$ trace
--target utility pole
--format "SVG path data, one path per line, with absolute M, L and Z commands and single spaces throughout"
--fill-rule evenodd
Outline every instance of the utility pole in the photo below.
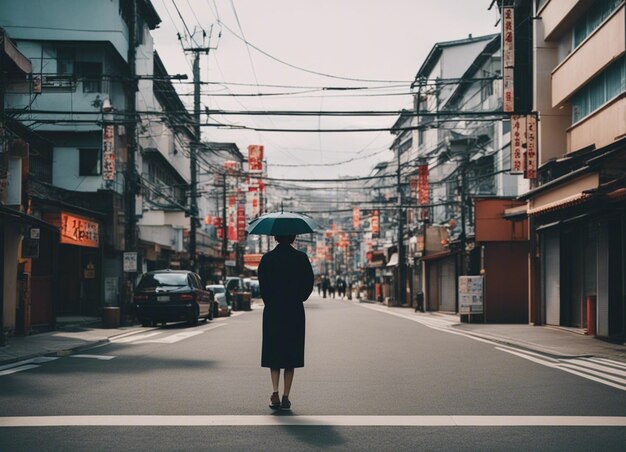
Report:
M 461 200 L 461 216 L 460 255 L 461 257 L 460 274 L 462 276 L 466 275 L 467 271 L 466 258 L 466 220 L 465 215 L 466 193 L 466 171 L 469 161 L 469 156 L 466 152 L 463 156 L 461 167 L 461 191 L 460 196 Z
M 191 271 L 196 271 L 197 264 L 196 260 L 198 211 L 197 202 L 197 153 L 201 143 L 200 120 L 200 53 L 209 54 L 210 47 L 193 47 L 184 49 L 185 52 L 192 52 L 194 55 L 193 69 L 194 95 L 194 141 L 191 146 L 190 153 L 190 171 L 191 175 L 190 206 L 190 225 L 189 248 L 189 266 Z
M 398 304 L 403 305 L 406 303 L 406 261 L 404 249 L 404 218 L 402 204 L 403 206 L 403 194 L 401 180 L 401 147 L 397 145 L 397 174 L 398 218 L 398 234 L 397 238 L 398 248 L 398 294 Z
M 128 119 L 126 124 L 127 132 L 127 157 L 125 177 L 125 211 L 126 219 L 125 242 L 124 251 L 137 253 L 137 233 L 136 200 L 138 184 L 136 166 L 137 138 L 136 93 L 138 89 L 136 71 L 137 21 L 137 0 L 131 0 L 128 29 L 129 33 L 128 61 L 129 69 L 129 80 L 127 84 L 127 103 Z M 126 273 L 126 282 L 125 299 L 121 311 L 121 318 L 125 318 L 130 314 L 132 302 L 133 292 L 137 269 Z

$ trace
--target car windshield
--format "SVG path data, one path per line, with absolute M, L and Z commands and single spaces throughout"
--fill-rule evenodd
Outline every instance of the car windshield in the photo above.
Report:
M 159 287 L 178 287 L 187 286 L 187 273 L 154 273 L 152 274 L 147 274 L 143 276 L 136 290 L 142 290 Z
M 209 289 L 213 291 L 216 294 L 224 293 L 225 292 L 225 288 L 222 286 L 209 286 Z

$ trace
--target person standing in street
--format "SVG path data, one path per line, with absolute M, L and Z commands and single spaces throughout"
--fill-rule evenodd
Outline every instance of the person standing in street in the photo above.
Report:
M 307 300 L 313 290 L 314 276 L 310 262 L 306 254 L 295 249 L 292 245 L 295 239 L 295 235 L 275 236 L 278 244 L 274 249 L 263 256 L 258 267 L 258 274 L 261 296 L 264 302 L 262 354 L 261 361 L 262 367 L 270 368 L 270 373 L 273 390 L 270 400 L 270 409 L 291 409 L 289 396 L 294 376 L 294 369 L 304 367 L 305 325 L 305 315 L 303 302 Z M 284 369 L 284 384 L 282 401 L 279 396 L 279 388 L 281 369 Z

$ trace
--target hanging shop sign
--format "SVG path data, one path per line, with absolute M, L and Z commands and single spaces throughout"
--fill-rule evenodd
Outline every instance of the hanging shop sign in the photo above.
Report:
M 526 145 L 525 174 L 525 178 L 530 179 L 537 179 L 537 162 L 538 158 L 537 151 L 537 136 L 536 132 L 537 128 L 536 118 L 533 114 L 526 117 Z
M 503 108 L 504 112 L 513 112 L 515 107 L 514 102 L 514 69 L 515 65 L 514 52 L 515 47 L 514 42 L 514 8 L 510 7 L 504 7 L 502 12 L 503 16 L 502 21 L 502 49 L 503 57 L 502 61 L 503 87 Z
M 427 164 L 419 165 L 418 170 L 419 181 L 418 184 L 418 192 L 419 204 L 424 207 L 420 209 L 420 220 L 428 220 L 429 216 L 429 209 L 425 206 L 429 206 L 429 169 Z
M 114 138 L 115 126 L 111 124 L 103 125 L 103 172 L 103 179 L 106 181 L 111 181 L 115 180 L 115 147 Z
M 99 223 L 92 219 L 62 212 L 60 214 L 46 216 L 52 224 L 59 225 L 60 231 L 60 243 L 97 248 L 99 247 Z
M 360 227 L 360 209 L 358 208 L 353 208 L 352 218 L 353 228 L 354 229 L 359 229 Z
M 511 167 L 510 174 L 523 174 L 525 169 L 525 159 L 526 133 L 526 117 L 519 115 L 511 115 Z
M 236 161 L 232 160 L 228 160 L 224 162 L 224 169 L 226 173 L 232 175 L 237 173 L 239 169 L 239 163 Z
M 410 185 L 411 199 L 417 202 L 419 198 L 419 177 L 412 176 L 409 181 Z
M 237 211 L 237 239 L 241 242 L 245 240 L 245 230 L 246 224 L 245 209 L 245 205 L 239 205 Z
M 371 214 L 371 221 L 370 219 L 371 227 L 372 237 L 378 237 L 380 232 L 379 227 L 379 214 L 378 210 L 374 210 Z
M 263 169 L 263 155 L 264 147 L 261 145 L 249 145 L 248 148 L 248 171 L 251 173 L 262 173 Z

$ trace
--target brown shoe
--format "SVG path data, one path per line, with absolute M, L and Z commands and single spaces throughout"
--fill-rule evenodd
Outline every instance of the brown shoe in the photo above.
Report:
M 281 409 L 288 410 L 292 409 L 291 408 L 291 403 L 288 397 L 289 396 L 283 395 L 281 405 Z
M 281 405 L 280 401 L 279 394 L 278 392 L 273 392 L 270 399 L 270 403 L 269 407 L 272 409 L 280 409 Z

